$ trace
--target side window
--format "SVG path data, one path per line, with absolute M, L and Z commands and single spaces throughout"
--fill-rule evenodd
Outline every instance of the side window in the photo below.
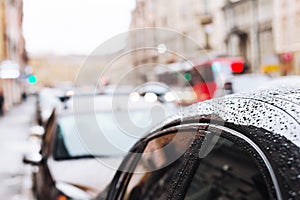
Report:
M 139 161 L 135 169 L 127 186 L 124 196 L 126 200 L 132 200 L 141 199 L 145 200 L 149 199 L 166 199 L 166 195 L 171 184 L 174 179 L 178 178 L 178 173 L 183 166 L 184 160 L 184 155 L 195 135 L 194 133 L 183 133 L 179 134 L 171 134 L 167 135 L 151 140 L 147 145 L 140 160 Z
M 269 199 L 267 186 L 255 160 L 243 149 L 226 139 L 220 138 L 216 145 L 210 153 L 200 161 L 198 168 L 191 182 L 184 200 L 198 200 L 196 199 L 207 200 L 222 199 L 226 200 L 233 199 L 258 200 Z

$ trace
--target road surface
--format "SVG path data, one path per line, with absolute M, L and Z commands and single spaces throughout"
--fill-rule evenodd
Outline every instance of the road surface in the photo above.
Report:
M 23 104 L 17 105 L 3 116 L 0 119 L 0 188 L 0 195 L 1 199 L 14 200 L 31 200 L 32 196 L 30 191 L 31 183 L 30 176 L 31 166 L 25 166 L 22 162 L 22 158 L 25 152 L 29 152 L 30 148 L 28 141 L 29 128 L 33 125 L 34 121 L 34 117 L 35 107 L 34 108 L 35 101 L 35 97 L 29 97 Z

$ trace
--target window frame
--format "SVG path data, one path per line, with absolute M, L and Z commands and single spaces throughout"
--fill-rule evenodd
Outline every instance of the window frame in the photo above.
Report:
M 256 144 L 245 135 L 227 127 L 213 124 L 189 123 L 191 124 L 178 125 L 172 126 L 163 130 L 152 133 L 146 138 L 137 143 L 131 150 L 131 152 L 142 153 L 150 141 L 154 139 L 165 135 L 174 133 L 177 134 L 183 133 L 189 131 L 206 133 L 214 131 L 221 132 L 220 136 L 232 142 L 242 148 L 244 148 L 231 138 L 234 137 L 249 147 L 246 147 L 254 151 L 258 156 L 254 158 L 251 154 L 247 154 L 255 161 L 255 165 L 259 168 L 261 173 L 263 174 L 264 180 L 267 186 L 270 198 L 281 199 L 280 187 L 278 185 L 276 176 L 275 176 L 269 160 L 263 151 L 258 151 L 259 146 L 251 146 Z M 174 200 L 184 199 L 190 185 L 188 184 L 193 180 L 194 174 L 197 170 L 202 159 L 185 159 L 186 164 L 184 166 L 180 171 L 189 172 L 189 175 L 185 177 L 179 176 L 172 181 L 177 183 L 175 187 L 166 191 L 167 196 Z M 129 182 L 133 174 L 130 172 L 123 172 L 118 170 L 111 184 L 108 194 L 107 199 L 121 199 L 123 198 Z M 128 162 L 131 159 L 130 154 L 126 156 L 121 165 L 124 170 L 130 168 L 134 170 L 139 160 L 140 156 L 133 158 L 132 162 Z M 195 147 L 190 147 L 185 153 L 199 152 L 202 144 Z M 119 187 L 115 186 L 119 185 Z

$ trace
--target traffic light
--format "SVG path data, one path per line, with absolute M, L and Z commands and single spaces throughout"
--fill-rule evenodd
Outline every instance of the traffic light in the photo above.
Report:
M 184 77 L 186 81 L 191 81 L 192 77 L 190 73 L 186 73 L 185 72 Z
M 36 84 L 38 81 L 37 77 L 34 75 L 29 75 L 27 79 L 28 83 L 32 85 Z

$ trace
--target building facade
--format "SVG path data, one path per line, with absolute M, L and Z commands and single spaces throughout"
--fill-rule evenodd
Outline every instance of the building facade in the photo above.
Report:
M 278 60 L 274 45 L 274 32 L 273 28 L 274 8 L 274 4 L 273 0 L 239 0 L 237 1 L 227 1 L 223 8 L 225 19 L 226 34 L 225 39 L 227 54 L 231 56 L 243 56 L 250 63 L 252 71 L 257 73 L 262 71 L 262 69 L 272 68 L 278 71 Z
M 224 30 L 223 21 L 224 19 L 222 10 L 223 0 L 212 1 L 204 0 L 173 0 L 171 3 L 167 0 L 136 0 L 136 7 L 132 13 L 132 19 L 130 29 L 133 30 L 147 28 L 162 28 L 162 30 L 156 29 L 148 32 L 142 31 L 133 32 L 130 36 L 131 40 L 131 49 L 139 49 L 132 54 L 132 62 L 133 66 L 137 66 L 144 65 L 148 63 L 152 63 L 147 70 L 149 72 L 158 64 L 166 64 L 175 62 L 179 62 L 186 59 L 208 58 L 217 54 L 224 54 Z M 149 44 L 160 49 L 165 49 L 165 52 L 140 48 Z M 144 71 L 139 74 L 145 74 Z M 146 77 L 143 81 L 147 81 Z
M 119 53 L 111 57 L 100 55 L 91 55 L 87 56 L 83 55 L 79 56 L 79 55 L 60 56 L 54 55 L 31 55 L 28 63 L 33 69 L 33 73 L 38 77 L 37 90 L 41 87 L 51 87 L 58 86 L 65 83 L 70 83 L 70 84 L 82 87 L 86 86 L 94 88 L 99 84 L 102 78 L 104 78 L 109 82 L 107 83 L 115 85 L 122 84 L 130 84 L 132 79 L 128 74 L 131 70 L 129 65 L 130 61 L 128 57 L 123 57 L 119 58 Z M 114 60 L 114 62 L 110 61 Z
M 19 78 L 24 71 L 26 65 L 27 59 L 25 48 L 25 42 L 22 33 L 23 4 L 23 0 L 3 0 L 0 4 L 0 42 L 1 47 L 0 58 L 1 68 L 0 87 L 0 91 L 3 95 L 5 104 L 4 105 L 5 110 L 9 110 L 13 105 L 21 102 L 21 95 L 26 88 L 23 81 Z M 12 70 L 9 68 L 14 68 L 14 73 L 18 73 L 20 75 L 7 76 L 7 72 Z M 9 61 L 10 64 L 4 64 L 3 60 L 4 61 Z
M 188 1 L 175 0 L 171 3 L 166 0 L 136 0 L 136 7 L 132 14 L 131 29 L 151 27 L 158 27 L 167 28 L 178 32 L 182 37 L 171 38 L 171 37 L 164 38 L 163 45 L 168 49 L 173 49 L 177 52 L 184 52 L 188 59 L 203 55 L 204 50 L 206 54 L 213 55 L 241 56 L 245 57 L 254 73 L 267 73 L 275 76 L 279 75 L 300 74 L 300 41 L 299 37 L 300 33 L 300 1 L 296 0 L 289 0 L 285 1 L 277 0 L 217 0 L 213 1 L 205 0 L 186 0 Z M 154 52 L 144 51 L 141 50 L 132 56 L 132 63 L 136 66 L 149 62 L 169 63 L 178 61 L 175 55 L 158 55 Z M 157 40 L 157 45 L 159 45 L 158 39 L 153 36 L 133 35 L 131 41 L 133 49 L 146 41 Z M 189 45 L 184 41 L 186 37 L 193 39 L 201 48 L 196 49 Z
M 278 0 L 274 0 L 275 8 L 274 24 L 275 40 L 275 48 L 277 52 L 281 62 L 282 70 L 282 75 L 295 74 L 300 74 L 300 36 L 299 38 L 300 32 L 300 2 L 297 0 L 288 0 L 284 1 Z

